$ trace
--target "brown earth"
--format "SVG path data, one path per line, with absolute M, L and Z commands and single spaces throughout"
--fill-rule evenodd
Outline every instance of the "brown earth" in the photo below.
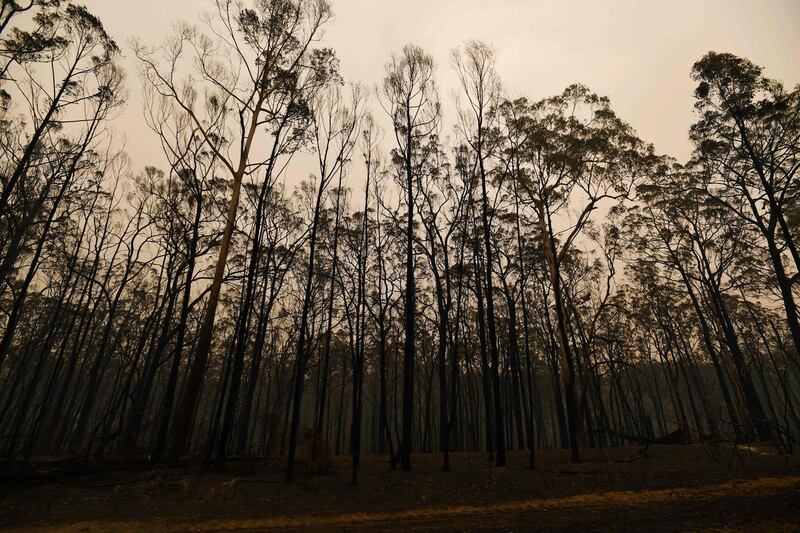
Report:
M 652 446 L 643 458 L 635 447 L 584 451 L 585 464 L 569 466 L 565 451 L 540 451 L 536 471 L 527 470 L 525 453 L 511 452 L 507 468 L 496 468 L 480 453 L 453 453 L 451 472 L 440 472 L 441 456 L 433 454 L 415 454 L 413 472 L 389 471 L 384 456 L 365 457 L 359 486 L 349 486 L 349 458 L 335 458 L 328 474 L 317 475 L 301 472 L 293 486 L 283 485 L 280 459 L 269 463 L 236 462 L 220 472 L 189 465 L 144 469 L 140 466 L 111 469 L 114 464 L 103 464 L 104 472 L 44 476 L 42 467 L 25 475 L 7 476 L 0 486 L 0 524 L 13 530 L 68 531 L 120 531 L 331 530 L 550 530 L 683 531 L 687 530 L 800 531 L 800 455 L 783 456 L 766 447 L 734 448 L 727 445 Z

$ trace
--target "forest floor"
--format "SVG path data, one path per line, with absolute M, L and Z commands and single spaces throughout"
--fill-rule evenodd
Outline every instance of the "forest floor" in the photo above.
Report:
M 583 451 L 584 464 L 570 466 L 565 451 L 540 451 L 536 471 L 528 470 L 525 453 L 510 452 L 507 468 L 495 468 L 482 453 L 453 453 L 451 472 L 440 472 L 440 454 L 417 454 L 412 457 L 414 468 L 411 472 L 389 471 L 385 456 L 365 456 L 358 487 L 349 486 L 350 466 L 348 457 L 333 458 L 328 474 L 318 475 L 301 468 L 292 487 L 283 484 L 282 462 L 229 464 L 222 472 L 194 466 L 104 468 L 72 475 L 4 476 L 0 488 L 0 525 L 16 531 L 139 531 L 310 530 L 314 531 L 389 530 L 595 530 L 640 531 L 646 529 L 665 531 L 703 530 L 792 531 L 800 530 L 800 453 L 785 457 L 766 447 L 733 448 L 728 445 L 651 446 L 645 456 L 640 456 L 638 447 Z

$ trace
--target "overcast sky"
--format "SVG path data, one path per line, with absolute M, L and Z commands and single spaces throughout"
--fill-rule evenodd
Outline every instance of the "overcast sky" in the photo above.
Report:
M 680 0 L 658 1 L 630 0 L 600 1 L 532 0 L 332 0 L 335 18 L 325 31 L 325 44 L 336 49 L 345 79 L 372 85 L 381 80 L 388 55 L 408 43 L 418 44 L 434 56 L 445 114 L 452 111 L 450 92 L 455 81 L 449 62 L 449 51 L 467 39 L 481 39 L 498 49 L 498 71 L 508 94 L 537 99 L 555 94 L 574 81 L 584 83 L 597 93 L 611 97 L 613 109 L 659 151 L 685 161 L 691 150 L 686 136 L 693 119 L 693 84 L 688 74 L 693 63 L 709 50 L 730 52 L 747 57 L 765 68 L 767 75 L 794 87 L 800 79 L 800 0 Z M 83 0 L 123 48 L 129 73 L 129 106 L 117 126 L 126 133 L 128 151 L 137 170 L 146 164 L 162 165 L 158 144 L 143 122 L 140 85 L 128 40 L 137 36 L 146 46 L 160 43 L 177 20 L 199 24 L 199 13 L 210 8 L 209 0 Z

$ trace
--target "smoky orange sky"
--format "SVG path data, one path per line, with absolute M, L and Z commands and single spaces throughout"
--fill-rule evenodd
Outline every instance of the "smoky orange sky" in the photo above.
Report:
M 610 96 L 613 108 L 661 153 L 667 153 L 684 162 L 692 150 L 686 135 L 693 120 L 693 83 L 688 74 L 693 63 L 709 50 L 730 52 L 747 57 L 765 69 L 767 75 L 793 87 L 800 79 L 800 0 L 618 1 L 498 0 L 331 0 L 336 18 L 326 27 L 323 44 L 334 48 L 340 58 L 343 78 L 371 86 L 381 81 L 388 55 L 410 42 L 419 45 L 434 56 L 446 124 L 452 123 L 455 76 L 449 64 L 450 50 L 469 39 L 481 39 L 499 51 L 497 67 L 507 94 L 537 99 L 556 94 L 572 82 L 582 82 L 599 94 Z M 83 0 L 123 48 L 129 77 L 129 104 L 116 126 L 124 134 L 135 172 L 146 164 L 161 166 L 162 159 L 158 144 L 142 118 L 141 85 L 129 40 L 136 37 L 146 46 L 158 44 L 172 31 L 172 23 L 179 20 L 200 25 L 200 13 L 213 7 L 208 0 Z M 373 100 L 371 106 L 377 116 L 382 110 Z M 442 136 L 453 133 L 447 127 Z

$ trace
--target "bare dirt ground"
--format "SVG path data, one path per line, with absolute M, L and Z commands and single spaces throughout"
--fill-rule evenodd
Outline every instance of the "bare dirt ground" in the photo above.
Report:
M 585 464 L 569 467 L 565 451 L 539 452 L 537 470 L 528 471 L 526 455 L 511 452 L 507 468 L 496 468 L 480 453 L 454 453 L 451 472 L 440 472 L 441 456 L 415 454 L 413 472 L 390 472 L 384 456 L 365 457 L 358 487 L 349 487 L 349 458 L 335 458 L 329 473 L 320 476 L 301 471 L 292 487 L 282 484 L 282 461 L 232 464 L 221 472 L 190 465 L 154 468 L 129 467 L 79 475 L 47 477 L 6 476 L 0 486 L 0 525 L 16 531 L 228 531 L 296 530 L 327 531 L 377 530 L 499 530 L 732 531 L 800 531 L 800 455 L 782 456 L 767 448 L 732 448 L 726 445 L 651 446 L 646 457 L 639 456 L 637 447 L 584 451 Z

